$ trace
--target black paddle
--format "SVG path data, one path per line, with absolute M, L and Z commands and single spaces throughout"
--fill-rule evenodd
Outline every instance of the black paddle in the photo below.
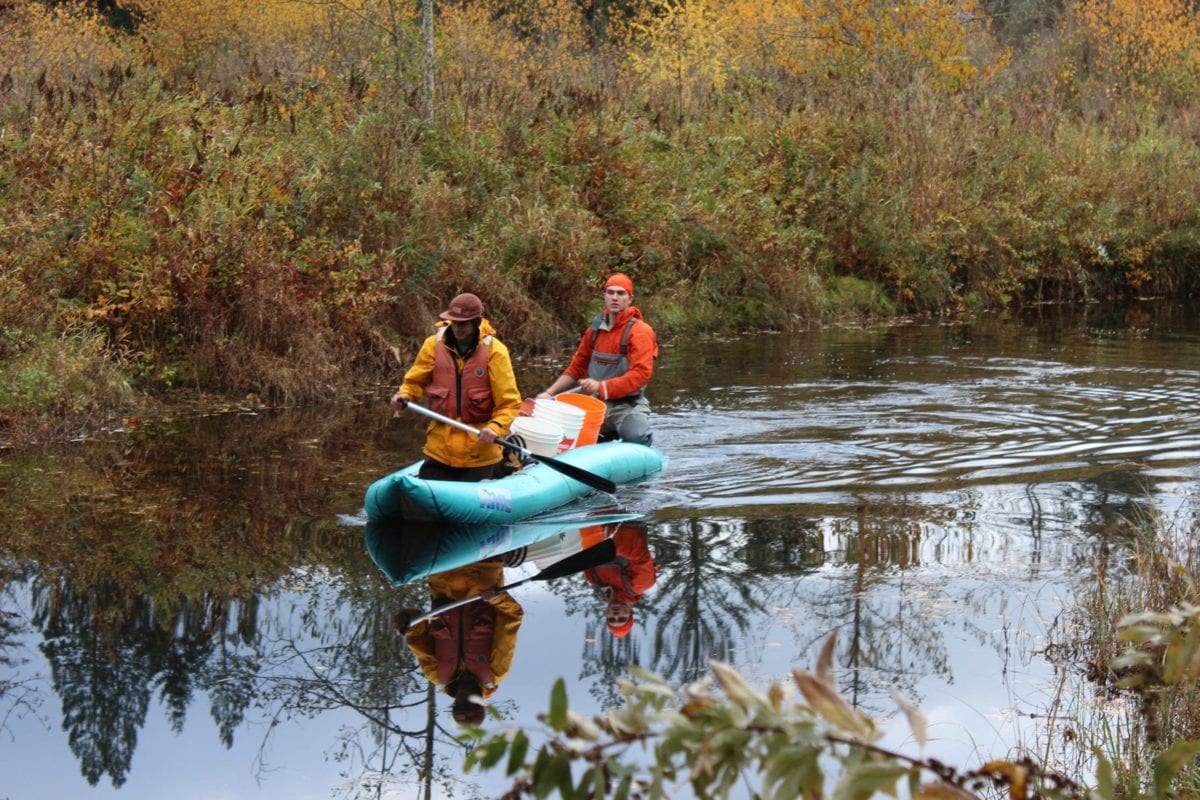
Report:
M 558 561 L 534 575 L 492 590 L 496 594 L 509 591 L 529 581 L 546 581 L 581 572 L 589 568 L 613 561 L 616 556 L 616 545 L 612 538 L 607 538 L 602 541 Z M 411 618 L 412 610 L 404 610 L 400 611 L 394 620 L 394 626 L 397 633 L 402 633 L 418 623 L 435 617 L 445 612 L 482 599 L 482 595 L 478 594 L 437 607 L 422 615 Z
M 496 440 L 501 446 L 514 451 L 525 457 L 531 458 L 569 477 L 594 489 L 611 494 L 615 493 L 617 489 L 616 484 L 610 480 L 554 458 L 535 453 L 506 438 L 501 437 Z M 477 429 L 433 411 L 413 402 L 405 402 L 405 407 L 418 413 L 476 436 L 480 433 Z

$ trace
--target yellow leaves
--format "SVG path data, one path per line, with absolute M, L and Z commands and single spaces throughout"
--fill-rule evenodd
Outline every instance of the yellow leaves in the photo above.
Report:
M 641 16 L 632 23 L 633 47 L 628 55 L 632 68 L 653 85 L 672 89 L 684 104 L 685 93 L 693 88 L 722 90 L 736 67 L 736 55 L 724 34 L 724 18 L 705 0 L 648 0 Z
M 1186 0 L 1080 0 L 1071 8 L 1075 18 L 1096 41 L 1101 62 L 1126 79 L 1147 84 L 1173 80 L 1183 76 L 1194 80 L 1200 70 L 1195 55 L 1200 44 L 1200 25 Z
M 66 4 L 52 6 L 30 0 L 19 0 L 6 7 L 0 17 L 0 36 L 5 56 L 5 69 L 14 80 L 30 80 L 39 75 L 52 86 L 73 78 L 83 78 L 125 63 L 137 50 L 130 40 L 115 32 L 100 18 L 85 7 Z
M 499 86 L 524 85 L 526 73 L 524 66 L 529 46 L 510 26 L 496 16 L 488 3 L 443 6 L 439 24 L 439 45 L 445 57 L 441 82 L 449 86 L 462 88 L 487 84 Z
M 733 0 L 724 4 L 697 0 L 651 0 L 644 14 L 633 25 L 635 48 L 629 57 L 635 70 L 659 86 L 674 86 L 680 94 L 689 86 L 720 89 L 742 69 L 780 69 L 809 77 L 868 76 L 899 69 L 926 71 L 941 87 L 952 91 L 990 80 L 1008 64 L 1012 52 L 1005 52 L 983 69 L 971 55 L 972 44 L 987 42 L 985 16 L 975 0 L 897 0 Z
M 982 774 L 993 776 L 1000 776 L 1009 787 L 1009 796 L 1011 800 L 1025 800 L 1028 796 L 1028 771 L 1024 766 L 1006 761 L 992 761 L 983 765 L 978 771 Z
M 870 720 L 855 709 L 830 685 L 818 679 L 812 674 L 802 670 L 795 670 L 792 674 L 795 682 L 810 707 L 819 715 L 839 728 L 848 732 L 863 740 L 873 740 L 877 735 Z
M 526 33 L 531 43 L 528 54 L 536 68 L 568 73 L 576 69 L 582 69 L 590 48 L 588 27 L 579 5 L 575 0 L 493 0 L 492 18 L 502 20 L 515 29 Z
M 836 630 L 824 642 L 814 673 L 795 669 L 792 674 L 795 683 L 814 712 L 839 728 L 864 741 L 872 741 L 879 736 L 872 721 L 848 703 L 837 690 L 832 667 L 832 662 L 836 641 Z
M 923 712 L 908 698 L 897 689 L 892 689 L 891 697 L 903 711 L 919 747 L 923 750 L 928 742 L 927 729 L 927 720 Z

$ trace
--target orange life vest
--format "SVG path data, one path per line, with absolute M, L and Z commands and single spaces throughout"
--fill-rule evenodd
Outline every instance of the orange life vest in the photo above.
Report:
M 488 369 L 488 358 L 491 336 L 482 337 L 473 352 L 463 361 L 460 370 L 458 356 L 443 339 L 447 327 L 438 329 L 438 343 L 431 381 L 426 390 L 430 408 L 437 413 L 469 423 L 486 423 L 491 419 L 495 407 Z
M 437 663 L 438 685 L 447 686 L 464 668 L 475 676 L 483 688 L 492 684 L 491 662 L 496 615 L 495 609 L 489 603 L 475 602 L 440 614 L 430 623 L 430 633 Z

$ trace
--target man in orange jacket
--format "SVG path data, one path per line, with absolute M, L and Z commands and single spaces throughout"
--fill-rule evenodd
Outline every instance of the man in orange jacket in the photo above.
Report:
M 600 441 L 615 439 L 650 444 L 652 437 L 649 421 L 650 406 L 643 391 L 651 378 L 659 350 L 655 331 L 642 317 L 640 310 L 633 305 L 633 282 L 626 274 L 616 272 L 606 280 L 604 288 L 605 307 L 585 333 L 567 368 L 538 398 L 548 398 L 578 384 L 584 393 L 598 397 L 607 403 L 607 411 L 600 433 Z

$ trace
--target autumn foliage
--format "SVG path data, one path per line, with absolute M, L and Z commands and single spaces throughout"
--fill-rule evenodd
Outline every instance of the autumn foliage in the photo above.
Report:
M 54 414 L 56 431 L 111 408 L 138 390 L 203 389 L 296 401 L 332 395 L 357 382 L 392 381 L 446 297 L 466 288 L 483 292 L 489 315 L 518 353 L 553 352 L 572 340 L 595 304 L 595 285 L 612 268 L 636 274 L 643 307 L 664 333 L 794 325 L 840 315 L 908 312 L 958 315 L 1030 301 L 1192 289 L 1197 251 L 1197 20 L 1182 0 L 1077 0 L 1030 31 L 1010 31 L 986 0 L 629 0 L 619 3 L 478 0 L 438 3 L 430 74 L 416 4 L 387 0 L 139 1 L 127 28 L 113 28 L 83 5 L 13 0 L 0 15 L 0 341 L 0 438 L 35 408 Z
M 1135 85 L 1160 97 L 1164 93 L 1178 100 L 1187 100 L 1200 86 L 1200 25 L 1193 4 L 1184 0 L 1082 0 L 1073 9 L 1073 13 L 1092 39 L 1098 62 L 1111 76 L 1115 86 Z

